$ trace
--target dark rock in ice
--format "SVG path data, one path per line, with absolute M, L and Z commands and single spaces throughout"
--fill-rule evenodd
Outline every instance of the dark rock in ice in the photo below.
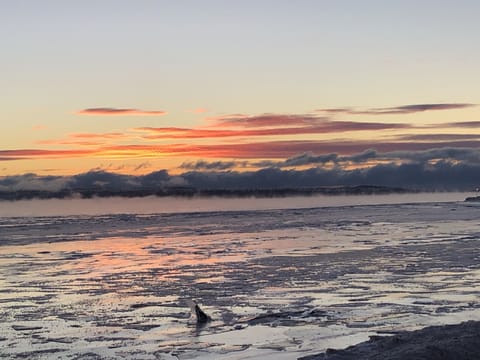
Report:
M 51 348 L 47 349 L 43 349 L 30 351 L 15 353 L 15 359 L 51 359 L 48 355 L 65 351 L 65 349 L 57 348 Z
M 197 325 L 204 325 L 210 321 L 211 321 L 211 317 L 205 313 L 195 301 L 191 301 L 190 305 L 192 312 L 195 316 Z
M 202 324 L 206 323 L 212 319 L 196 304 L 195 307 L 195 313 L 197 318 L 197 322 L 198 324 Z
M 74 342 L 76 340 L 73 338 L 62 337 L 58 338 L 52 338 L 48 337 L 50 338 L 45 338 L 44 342 L 47 343 L 52 342 L 57 343 L 70 344 Z
M 287 326 L 293 325 L 301 319 L 313 317 L 314 318 L 323 317 L 327 314 L 324 311 L 316 309 L 311 310 L 290 310 L 278 312 L 270 312 L 263 314 L 261 314 L 247 320 L 246 322 L 250 325 L 264 325 L 274 323 L 278 323 L 278 325 Z
M 139 309 L 147 307 L 153 307 L 162 306 L 163 304 L 159 302 L 145 302 L 143 303 L 136 303 L 131 305 L 130 308 L 133 309 Z
M 29 331 L 40 330 L 44 327 L 40 326 L 32 326 L 16 325 L 12 325 L 12 328 L 16 331 Z
M 347 348 L 342 350 L 330 349 L 321 354 L 307 356 L 298 358 L 304 360 L 320 360 L 324 359 L 333 360 L 402 360 L 406 359 L 425 360 L 473 360 L 480 359 L 480 321 L 469 321 L 456 325 L 434 326 L 411 332 L 401 332 L 392 336 L 372 336 L 370 340 Z
M 86 352 L 88 353 L 79 354 L 72 358 L 72 360 L 102 360 L 103 358 L 103 357 L 95 353 L 91 352 Z
M 123 327 L 125 329 L 130 329 L 144 331 L 148 331 L 150 330 L 162 326 L 159 324 L 142 324 L 134 323 L 132 324 L 128 324 Z

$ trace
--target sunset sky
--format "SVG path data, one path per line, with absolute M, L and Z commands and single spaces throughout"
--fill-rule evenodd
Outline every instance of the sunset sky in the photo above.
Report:
M 480 2 L 472 0 L 373 1 L 273 0 L 107 1 L 32 1 L 4 1 L 0 14 L 1 70 L 0 176 L 18 176 L 29 173 L 45 176 L 70 176 L 93 171 L 142 175 L 165 169 L 170 174 L 217 171 L 253 172 L 269 168 L 304 171 L 310 168 L 351 170 L 385 165 L 420 164 L 431 167 L 439 163 L 478 169 L 480 162 L 480 21 Z

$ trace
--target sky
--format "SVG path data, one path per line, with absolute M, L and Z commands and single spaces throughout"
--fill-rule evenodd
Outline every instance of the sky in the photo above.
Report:
M 161 173 L 190 186 L 195 179 L 216 174 L 215 186 L 221 186 L 226 177 L 248 184 L 277 182 L 277 186 L 368 182 L 390 185 L 434 186 L 440 176 L 446 183 L 436 185 L 450 189 L 480 185 L 480 41 L 479 2 L 471 0 L 447 1 L 270 0 L 134 1 L 111 0 L 74 2 L 21 0 L 3 2 L 0 14 L 1 75 L 0 120 L 0 189 L 14 189 L 11 179 L 64 179 L 89 174 L 112 174 L 138 177 Z M 313 174 L 312 179 L 304 183 L 299 178 Z M 268 180 L 260 177 L 269 172 Z

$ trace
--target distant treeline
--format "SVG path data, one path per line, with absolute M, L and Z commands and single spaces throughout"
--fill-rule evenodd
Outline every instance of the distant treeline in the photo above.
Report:
M 5 191 L 0 191 L 0 200 L 52 199 L 81 198 L 90 198 L 99 197 L 103 198 L 114 197 L 125 197 L 129 198 L 136 197 L 156 196 L 161 197 L 169 196 L 192 197 L 196 196 L 205 197 L 274 197 L 323 195 L 362 195 L 383 194 L 404 193 L 413 192 L 415 191 L 397 187 L 376 186 L 368 185 L 360 185 L 356 186 L 339 186 L 317 187 L 293 188 L 257 189 L 197 189 L 189 187 L 171 187 L 159 189 L 110 190 L 100 189 L 66 189 L 58 191 L 33 190 Z

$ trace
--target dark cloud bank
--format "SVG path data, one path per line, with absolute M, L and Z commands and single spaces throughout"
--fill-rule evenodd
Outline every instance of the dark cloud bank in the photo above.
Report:
M 330 186 L 353 186 L 366 185 L 391 187 L 427 191 L 441 191 L 472 190 L 480 184 L 480 164 L 456 164 L 444 161 L 440 161 L 435 164 L 421 163 L 414 163 L 398 165 L 392 164 L 377 165 L 368 169 L 344 170 L 338 167 L 327 169 L 316 167 L 304 170 L 287 170 L 276 167 L 265 168 L 254 172 L 246 172 L 240 173 L 232 171 L 212 172 L 193 171 L 184 173 L 181 177 L 189 185 L 199 189 L 273 189 Z
M 241 172 L 229 170 L 236 163 L 228 162 L 204 162 L 184 164 L 185 172 L 179 175 L 171 175 L 165 169 L 140 176 L 118 174 L 97 170 L 68 177 L 56 176 L 40 176 L 33 174 L 27 174 L 0 178 L 0 199 L 12 199 L 40 197 L 101 196 L 191 195 L 262 195 L 269 196 L 290 194 L 333 193 L 345 192 L 350 193 L 364 193 L 396 191 L 400 189 L 415 191 L 471 191 L 480 186 L 480 151 L 473 149 L 436 149 L 417 153 L 405 152 L 378 153 L 373 149 L 355 155 L 343 156 L 332 154 L 318 156 L 305 154 L 280 162 L 265 162 L 262 170 Z M 383 160 L 390 158 L 390 162 L 360 169 L 347 170 L 339 164 L 346 161 L 352 164 L 372 160 Z M 302 165 L 311 167 L 303 170 L 288 168 Z M 408 163 L 399 164 L 393 160 L 401 158 Z

